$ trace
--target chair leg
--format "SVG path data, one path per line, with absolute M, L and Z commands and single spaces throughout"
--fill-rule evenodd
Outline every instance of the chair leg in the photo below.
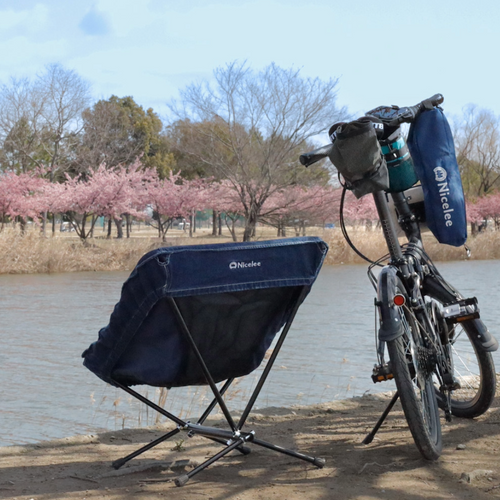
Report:
M 114 469 L 119 469 L 126 463 L 136 457 L 167 440 L 180 432 L 180 429 L 175 429 L 170 432 L 153 441 L 132 453 L 124 457 L 113 462 L 112 465 Z M 251 452 L 250 448 L 243 446 L 237 446 L 236 450 L 240 452 L 241 454 L 246 455 Z M 220 444 L 226 445 L 226 441 L 212 437 L 211 436 L 211 440 Z
M 399 396 L 397 390 L 395 394 L 384 411 L 376 424 L 370 433 L 366 436 L 362 442 L 362 444 L 369 444 L 372 442 L 375 435 L 381 426 L 392 409 L 397 400 Z
M 155 440 L 123 458 L 117 460 L 112 463 L 112 466 L 116 469 L 118 469 L 126 463 L 136 457 L 158 445 L 179 433 L 181 429 L 177 428 Z M 159 407 L 135 391 L 121 384 L 117 383 L 118 386 L 147 405 L 151 407 L 168 418 L 170 418 L 172 414 Z M 208 417 L 217 404 L 217 400 L 215 398 L 207 408 L 200 418 L 198 419 L 197 424 L 201 425 Z M 221 396 L 225 393 L 235 379 L 228 379 L 220 390 Z M 245 455 L 249 454 L 251 450 L 247 447 L 243 446 L 239 446 L 235 449 Z M 208 438 L 221 444 L 226 445 L 226 441 L 212 437 Z M 182 420 L 177 419 L 176 423 L 183 422 Z M 189 432 L 187 436 L 191 437 Z
M 306 461 L 318 467 L 319 468 L 323 468 L 325 464 L 325 460 L 321 458 L 309 456 L 286 448 L 281 447 L 265 441 L 259 439 L 253 438 L 252 443 L 277 452 L 296 458 Z
M 203 463 L 189 472 L 175 479 L 176 486 L 182 486 L 186 484 L 192 477 L 206 468 L 218 460 L 226 455 L 234 449 L 239 447 L 246 442 L 244 438 L 240 438 L 229 445 L 223 450 L 218 453 Z
M 153 441 L 132 453 L 123 458 L 117 460 L 112 463 L 112 465 L 115 469 L 119 469 L 121 467 L 130 460 L 138 456 L 168 439 L 180 432 L 180 429 L 175 429 L 170 432 Z

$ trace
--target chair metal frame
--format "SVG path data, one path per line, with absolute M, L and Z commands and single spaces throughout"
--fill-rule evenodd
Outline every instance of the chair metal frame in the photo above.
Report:
M 244 431 L 243 428 L 280 351 L 300 305 L 307 294 L 307 286 L 298 287 L 300 295 L 296 298 L 294 307 L 287 322 L 279 335 L 277 342 L 249 399 L 237 423 L 233 418 L 224 400 L 223 396 L 235 379 L 228 379 L 219 390 L 199 350 L 176 302 L 175 298 L 168 296 L 168 301 L 183 333 L 198 361 L 214 396 L 214 398 L 196 423 L 184 420 L 162 408 L 129 387 L 117 381 L 113 381 L 115 385 L 119 387 L 148 406 L 177 424 L 176 428 L 123 458 L 117 460 L 112 464 L 115 469 L 122 467 L 125 463 L 176 435 L 182 431 L 187 433 L 188 438 L 199 435 L 224 445 L 223 449 L 192 470 L 176 478 L 174 483 L 178 486 L 184 486 L 191 478 L 235 449 L 243 454 L 250 454 L 250 448 L 245 444 L 254 444 L 310 463 L 320 468 L 324 467 L 325 459 L 310 456 L 271 443 L 257 438 L 254 430 Z M 220 407 L 229 429 L 220 429 L 204 425 L 205 421 L 216 406 Z

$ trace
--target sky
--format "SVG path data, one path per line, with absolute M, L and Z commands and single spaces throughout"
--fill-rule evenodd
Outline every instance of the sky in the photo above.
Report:
M 500 114 L 500 0 L 490 0 L 279 0 L 0 0 L 0 84 L 8 84 L 11 78 L 32 77 L 42 72 L 47 64 L 58 63 L 74 71 L 90 83 L 94 99 L 131 96 L 145 108 L 152 107 L 163 119 L 167 113 L 167 102 L 177 97 L 180 89 L 195 81 L 211 79 L 214 69 L 237 60 L 259 70 L 273 62 L 281 67 L 298 69 L 304 77 L 327 79 L 338 78 L 338 105 L 347 107 L 351 115 L 359 115 L 379 105 L 412 105 L 436 93 L 441 93 L 445 96 L 444 111 L 451 116 L 459 116 L 464 106 L 471 103 Z

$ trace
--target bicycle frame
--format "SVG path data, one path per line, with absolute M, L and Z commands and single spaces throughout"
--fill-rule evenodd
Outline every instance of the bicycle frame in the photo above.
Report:
M 441 338 L 435 330 L 420 289 L 427 274 L 421 262 L 421 258 L 413 248 L 423 249 L 419 225 L 409 206 L 403 193 L 391 193 L 394 203 L 399 214 L 399 220 L 395 221 L 389 206 L 386 193 L 381 191 L 372 193 L 390 256 L 390 263 L 382 269 L 377 281 L 377 304 L 381 320 L 379 335 L 378 353 L 381 364 L 384 364 L 385 343 L 396 338 L 404 333 L 394 301 L 395 297 L 398 293 L 396 286 L 398 277 L 406 290 L 408 302 L 405 307 L 412 308 L 426 335 L 425 340 L 433 349 L 436 354 L 437 367 L 436 374 L 442 387 L 447 388 L 444 381 L 451 377 L 452 368 L 444 355 L 447 339 Z M 404 231 L 410 245 L 404 251 L 398 239 L 396 224 L 399 224 Z

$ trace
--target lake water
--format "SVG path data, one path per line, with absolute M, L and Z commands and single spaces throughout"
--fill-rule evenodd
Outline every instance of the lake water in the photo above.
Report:
M 123 392 L 104 383 L 82 365 L 81 352 L 97 338 L 98 329 L 107 324 L 112 308 L 119 298 L 121 286 L 129 273 L 75 273 L 44 275 L 0 275 L 0 328 L 2 343 L 0 351 L 0 446 L 35 442 L 78 434 L 89 434 L 101 431 L 154 424 L 157 416 Z M 392 382 L 373 385 L 370 376 L 375 360 L 375 321 L 373 301 L 374 292 L 366 276 L 366 266 L 325 266 L 307 299 L 300 309 L 293 326 L 255 407 L 311 404 L 360 395 L 368 391 L 372 392 L 393 390 Z M 478 296 L 483 319 L 493 333 L 500 334 L 497 319 L 500 294 L 500 261 L 473 261 L 468 262 L 438 263 L 442 274 L 466 296 Z M 184 388 L 169 391 L 166 407 L 186 416 L 197 416 L 199 403 L 209 398 L 206 388 Z M 258 370 L 237 383 L 227 397 L 230 408 L 241 408 L 259 374 Z M 158 399 L 158 389 L 145 387 L 141 391 L 153 400 Z M 496 365 L 500 367 L 500 356 L 498 352 L 494 354 Z

